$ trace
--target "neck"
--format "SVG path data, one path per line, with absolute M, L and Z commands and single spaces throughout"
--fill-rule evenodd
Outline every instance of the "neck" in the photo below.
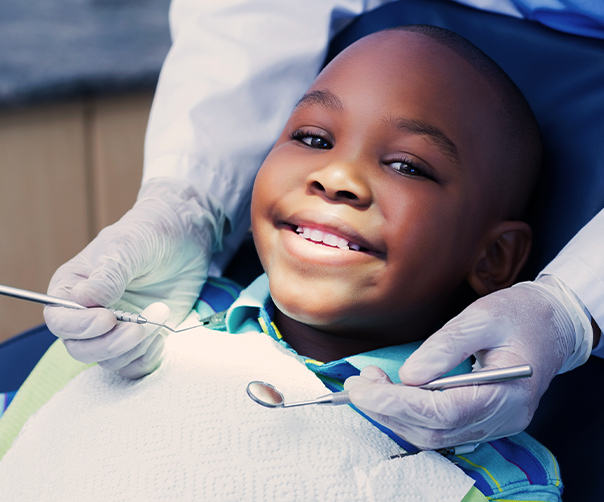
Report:
M 392 345 L 391 341 L 354 338 L 347 338 L 344 333 L 340 336 L 324 332 L 318 329 L 295 320 L 282 313 L 279 309 L 275 308 L 274 321 L 285 341 L 289 343 L 298 354 L 315 359 L 322 362 L 329 362 L 353 355 Z

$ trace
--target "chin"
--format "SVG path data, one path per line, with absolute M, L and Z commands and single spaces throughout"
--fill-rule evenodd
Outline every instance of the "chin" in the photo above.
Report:
M 333 298 L 333 295 L 320 291 L 313 291 L 288 286 L 282 287 L 271 285 L 271 296 L 276 307 L 289 318 L 308 325 L 319 328 L 336 324 L 342 319 L 342 309 L 338 308 L 337 303 L 332 301 L 325 301 L 326 298 Z
M 300 301 L 296 301 L 296 299 L 290 297 L 284 298 L 273 296 L 273 300 L 277 308 L 288 317 L 301 323 L 318 328 L 327 327 L 338 323 L 340 315 L 331 309 L 326 309 L 326 305 L 312 305 L 316 302 Z

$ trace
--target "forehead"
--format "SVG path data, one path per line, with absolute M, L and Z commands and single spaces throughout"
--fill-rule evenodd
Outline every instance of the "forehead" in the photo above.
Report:
M 426 35 L 416 32 L 391 30 L 373 34 L 363 38 L 350 46 L 334 59 L 317 78 L 312 88 L 329 83 L 335 84 L 342 79 L 348 83 L 370 81 L 377 95 L 391 89 L 404 88 L 414 83 L 421 84 L 416 91 L 421 93 L 421 88 L 427 92 L 446 95 L 452 100 L 461 99 L 470 95 L 473 88 L 490 88 L 489 84 L 471 64 L 450 48 Z
M 345 113 L 349 110 L 362 110 L 363 121 L 400 122 L 416 128 L 431 129 L 429 136 L 443 148 L 454 153 L 466 164 L 481 165 L 489 162 L 498 143 L 499 132 L 497 113 L 501 106 L 499 97 L 484 77 L 467 61 L 450 48 L 421 33 L 394 30 L 374 34 L 364 38 L 352 45 L 335 58 L 320 74 L 298 106 L 319 106 Z M 443 133 L 441 142 L 434 131 Z

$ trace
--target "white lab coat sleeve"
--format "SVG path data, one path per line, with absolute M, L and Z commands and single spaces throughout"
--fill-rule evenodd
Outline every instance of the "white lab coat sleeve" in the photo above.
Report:
M 478 9 L 507 15 L 532 20 L 559 31 L 577 35 L 604 39 L 604 2 L 600 0 L 453 0 Z
M 167 176 L 187 179 L 200 193 L 210 193 L 222 203 L 227 219 L 225 250 L 217 268 L 223 268 L 250 224 L 249 210 L 253 181 L 258 170 L 296 103 L 314 80 L 323 63 L 330 38 L 358 14 L 387 2 L 364 0 L 306 0 L 299 2 L 284 0 L 173 0 L 170 11 L 170 24 L 173 44 L 162 69 L 151 113 L 146 137 L 143 182 L 155 177 Z
M 584 306 L 600 328 L 604 328 L 604 208 L 579 232 L 545 268 L 540 275 L 552 275 L 564 283 Z M 598 349 L 594 355 L 603 356 Z M 582 342 L 578 339 L 576 347 Z

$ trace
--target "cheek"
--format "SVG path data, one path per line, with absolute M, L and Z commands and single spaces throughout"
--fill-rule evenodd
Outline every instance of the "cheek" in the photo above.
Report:
M 469 252 L 473 249 L 472 238 L 466 227 L 470 224 L 464 214 L 463 204 L 436 189 L 421 187 L 404 196 L 394 193 L 390 194 L 391 200 L 396 200 L 397 204 L 390 204 L 384 214 L 384 219 L 389 222 L 387 228 L 388 252 L 391 258 L 393 270 L 410 281 L 419 289 L 431 288 L 438 284 L 444 286 L 449 281 L 456 281 L 461 277 L 465 277 L 470 259 Z
M 271 209 L 274 205 L 274 201 L 275 191 L 272 187 L 274 183 L 273 180 L 272 165 L 268 157 L 257 174 L 252 192 L 251 207 L 251 221 L 252 233 L 256 249 L 263 267 L 265 267 L 267 250 L 270 249 L 270 233 L 267 227 L 270 222 Z
M 266 218 L 266 216 L 274 205 L 276 200 L 283 196 L 282 190 L 284 187 L 282 173 L 279 171 L 286 171 L 286 169 L 279 170 L 280 163 L 276 155 L 271 152 L 261 167 L 256 176 L 252 192 L 251 209 L 252 229 L 261 218 Z
M 291 194 L 304 188 L 304 179 L 300 174 L 300 169 L 296 169 L 296 165 L 291 156 L 286 154 L 281 147 L 271 152 L 257 174 L 253 188 L 251 204 L 251 217 L 252 231 L 257 252 L 266 272 L 271 260 L 271 255 L 275 247 L 277 237 L 276 224 L 287 212 L 286 202 L 291 198 Z
M 257 174 L 255 179 L 252 199 L 252 204 L 263 206 L 279 199 L 289 192 L 295 187 L 299 186 L 303 183 L 305 178 L 301 164 L 291 152 L 291 146 L 287 145 L 282 145 L 271 151 L 265 160 Z
M 387 190 L 382 192 L 380 198 L 377 202 L 386 224 L 386 238 L 389 246 L 397 254 L 423 247 L 427 249 L 436 244 L 447 230 L 454 219 L 450 214 L 450 210 L 438 188 L 434 188 L 422 182 L 411 182 L 398 185 L 394 184 Z

